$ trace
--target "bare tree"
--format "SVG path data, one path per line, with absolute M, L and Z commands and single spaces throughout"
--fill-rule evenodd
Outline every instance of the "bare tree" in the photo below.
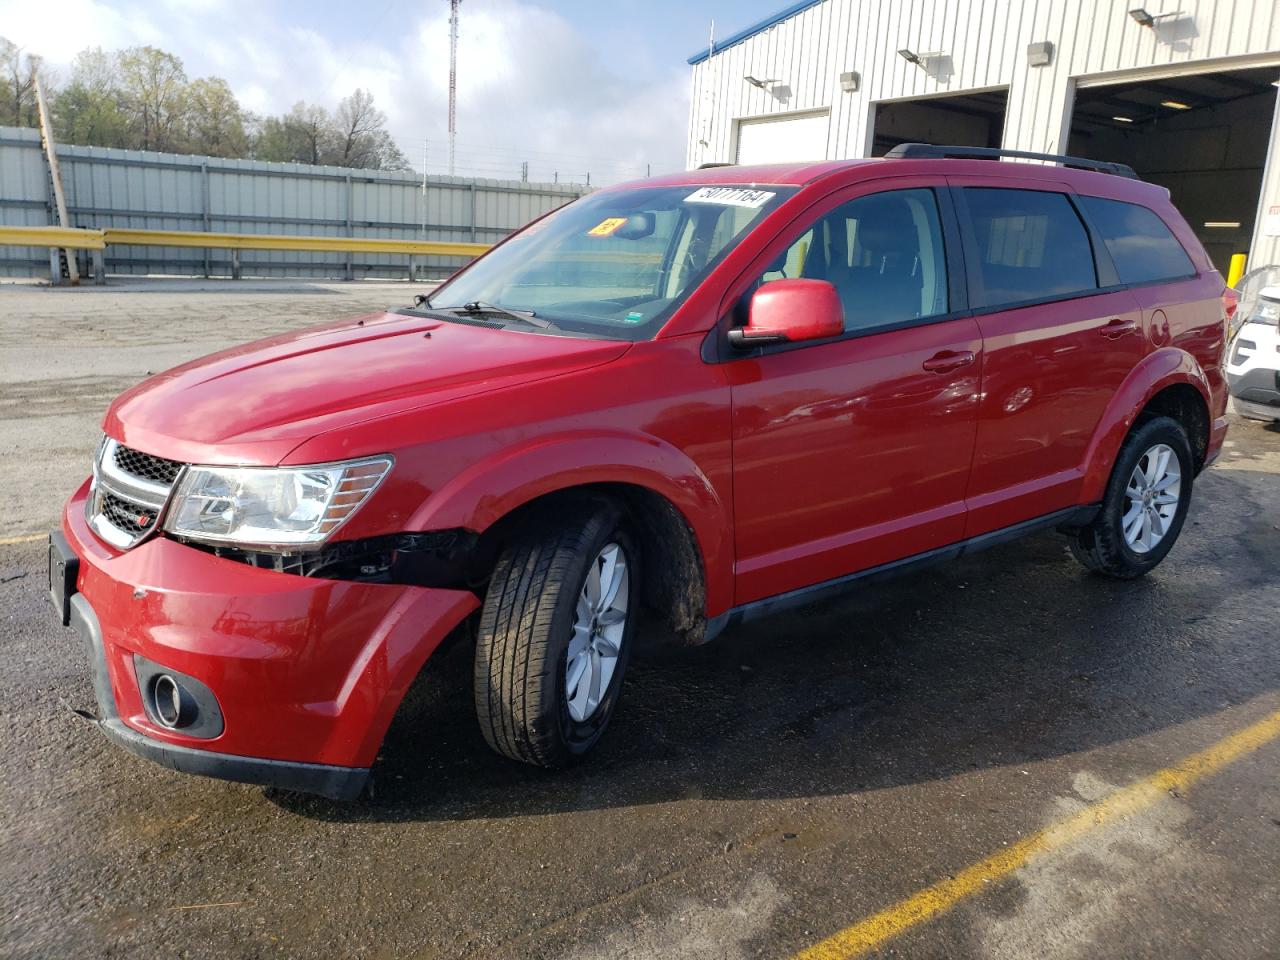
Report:
M 372 93 L 358 88 L 353 94 L 341 101 L 334 117 L 335 151 L 329 162 L 348 167 L 399 170 L 408 169 L 408 163 L 386 130 L 386 115 L 375 106 Z

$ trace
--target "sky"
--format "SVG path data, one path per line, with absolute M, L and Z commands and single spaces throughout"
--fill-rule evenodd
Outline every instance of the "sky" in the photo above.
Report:
M 516 178 L 527 160 L 531 180 L 591 178 L 600 184 L 684 167 L 691 71 L 686 58 L 707 45 L 713 20 L 718 40 L 784 8 L 785 0 L 462 0 L 459 43 L 457 171 L 465 175 Z M 259 114 L 286 112 L 299 99 L 331 107 L 359 86 L 369 90 L 388 118 L 388 128 L 412 164 L 421 170 L 425 145 L 428 171 L 441 174 L 447 167 L 448 0 L 376 0 L 298 3 L 263 0 L 59 0 L 57 17 L 50 16 L 48 5 L 27 0 L 0 0 L 0 34 L 42 57 L 62 76 L 78 50 L 97 45 L 107 50 L 148 43 L 180 56 L 190 78 L 214 74 L 227 80 L 244 107 Z

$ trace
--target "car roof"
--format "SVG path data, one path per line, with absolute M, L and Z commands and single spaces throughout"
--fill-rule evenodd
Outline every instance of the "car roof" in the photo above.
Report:
M 618 185 L 622 187 L 654 186 L 744 185 L 767 184 L 802 186 L 844 174 L 849 182 L 900 176 L 975 176 L 999 178 L 1005 180 L 1051 180 L 1066 184 L 1083 193 L 1099 193 L 1150 202 L 1169 195 L 1163 187 L 1109 173 L 1023 161 L 922 157 L 918 158 L 879 158 L 801 162 L 767 165 L 720 165 L 674 173 Z
M 700 185 L 757 183 L 784 185 L 802 185 L 831 174 L 851 169 L 860 165 L 878 165 L 884 161 L 876 159 L 858 160 L 812 161 L 762 165 L 719 164 L 702 168 L 659 176 L 642 182 L 655 185 Z

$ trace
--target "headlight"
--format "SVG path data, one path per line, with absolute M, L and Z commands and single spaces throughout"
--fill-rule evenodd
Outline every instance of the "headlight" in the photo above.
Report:
M 393 464 L 391 457 L 377 457 L 362 460 L 314 466 L 268 468 L 188 466 L 176 490 L 165 523 L 165 530 L 175 535 L 203 541 L 240 543 L 257 546 L 317 545 L 323 542 L 369 498 Z

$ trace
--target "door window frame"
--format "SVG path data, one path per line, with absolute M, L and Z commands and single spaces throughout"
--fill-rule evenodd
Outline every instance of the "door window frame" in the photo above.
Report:
M 1156 209 L 1136 201 L 1091 194 L 1075 193 L 1073 198 L 1082 217 L 1096 236 L 1096 242 L 1103 254 L 1111 263 L 1116 286 L 1123 289 L 1136 289 L 1167 284 L 1182 283 L 1198 278 L 1201 272 L 1191 252 L 1187 250 L 1172 227 Z M 1153 215 L 1164 227 L 1192 266 L 1192 273 L 1127 283 L 1123 283 L 1119 280 L 1118 271 L 1101 231 L 1094 227 L 1083 200 L 1090 199 L 1127 205 L 1137 207 Z
M 936 176 L 901 176 L 857 183 L 834 191 L 818 199 L 794 216 L 759 255 L 729 284 L 721 301 L 718 321 L 703 342 L 702 357 L 708 363 L 722 363 L 823 346 L 913 327 L 948 322 L 969 316 L 965 263 L 959 221 L 950 191 Z M 744 351 L 730 346 L 727 339 L 728 330 L 745 322 L 750 293 L 754 292 L 756 281 L 779 256 L 828 215 L 849 202 L 873 195 L 920 189 L 931 191 L 937 205 L 943 246 L 949 308 L 946 313 L 855 328 L 837 336 L 817 341 L 760 345 Z
M 1087 298 L 1126 289 L 1119 281 L 1118 273 L 1101 237 L 1077 200 L 1074 192 L 1068 184 L 1043 181 L 1030 181 L 1025 185 L 994 181 L 984 182 L 979 178 L 948 178 L 948 184 L 959 219 L 962 241 L 967 251 L 972 251 L 972 256 L 967 258 L 969 270 L 966 278 L 971 290 L 984 291 L 980 260 L 981 253 L 972 215 L 965 193 L 965 189 L 1005 190 L 1027 193 L 1048 193 L 1062 196 L 1076 216 L 1088 242 L 1095 275 L 1095 287 L 1076 291 L 991 305 L 974 305 L 970 315 L 975 317 L 1046 304 Z

